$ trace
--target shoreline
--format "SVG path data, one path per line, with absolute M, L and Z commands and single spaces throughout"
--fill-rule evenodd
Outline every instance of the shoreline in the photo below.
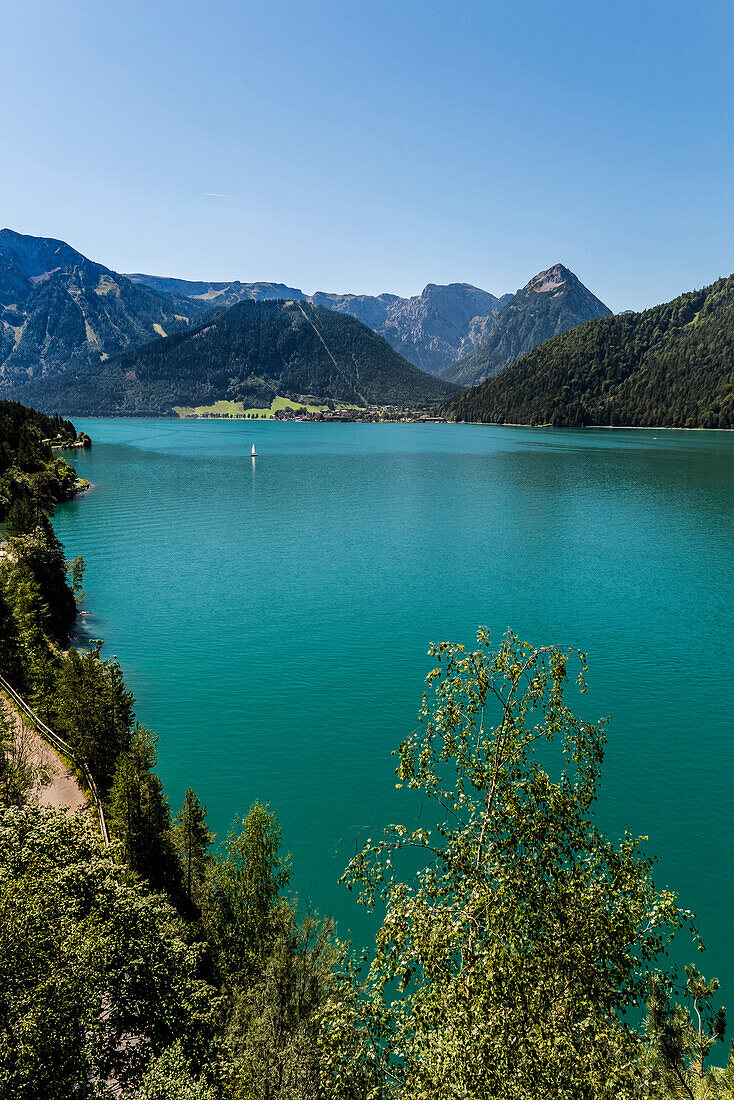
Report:
M 537 424 L 505 422 L 461 421 L 449 421 L 446 423 L 469 426 L 521 428 L 544 430 L 559 430 L 563 431 L 572 430 L 586 431 L 603 430 L 680 431 L 729 432 L 734 431 L 734 427 L 730 428 L 707 428 L 699 427 L 691 428 L 680 426 L 619 425 L 567 425 Z
M 78 415 L 69 414 L 69 419 L 86 420 L 170 420 L 181 423 L 194 421 L 235 423 L 241 421 L 249 425 L 255 423 L 364 424 L 413 426 L 417 424 L 436 426 L 471 426 L 565 431 L 570 430 L 589 431 L 600 430 L 617 431 L 615 430 L 716 432 L 734 432 L 734 427 L 724 428 L 642 425 L 561 425 L 508 422 L 466 421 L 376 420 L 326 420 L 322 421 L 269 418 L 262 417 L 249 420 L 243 417 L 212 416 L 200 417 L 178 417 L 165 413 L 154 414 Z

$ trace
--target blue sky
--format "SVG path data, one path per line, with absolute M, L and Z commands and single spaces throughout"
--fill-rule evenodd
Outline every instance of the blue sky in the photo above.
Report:
M 561 260 L 615 310 L 645 307 L 734 271 L 734 6 L 727 0 L 582 3 L 549 0 L 337 3 L 282 0 L 179 2 L 29 0 L 4 9 L 2 32 L 3 121 L 0 222 L 22 232 L 59 237 L 112 268 L 192 278 L 275 280 L 310 290 L 416 293 L 428 282 L 468 281 L 498 294 L 519 288 L 537 271 Z

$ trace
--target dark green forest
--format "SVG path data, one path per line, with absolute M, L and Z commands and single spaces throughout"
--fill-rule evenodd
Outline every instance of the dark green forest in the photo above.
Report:
M 0 672 L 67 741 L 96 778 L 112 840 L 106 848 L 94 817 L 37 805 L 38 767 L 20 748 L 15 714 L 5 696 L 0 703 L 0 1098 L 18 1100 L 118 1097 L 127 1100 L 536 1100 L 734 1097 L 734 1067 L 710 1068 L 726 1030 L 714 980 L 669 966 L 667 951 L 676 936 L 694 951 L 700 946 L 694 920 L 671 892 L 655 886 L 652 860 L 638 838 L 612 842 L 597 830 L 593 811 L 604 767 L 605 723 L 588 724 L 573 713 L 586 677 L 586 656 L 569 647 L 526 645 L 509 632 L 495 647 L 482 629 L 472 652 L 451 642 L 433 646 L 418 723 L 395 752 L 397 785 L 417 792 L 426 805 L 419 824 L 391 826 L 355 853 L 342 879 L 357 901 L 375 911 L 380 931 L 364 958 L 338 939 L 330 920 L 299 910 L 278 822 L 253 790 L 225 838 L 211 835 L 204 806 L 191 788 L 174 815 L 156 771 L 156 735 L 136 721 L 135 702 L 117 660 L 103 657 L 101 641 L 76 649 L 71 636 L 83 578 L 83 562 L 67 562 L 50 523 L 53 504 L 73 491 L 76 474 L 43 443 L 47 433 L 74 440 L 73 425 L 12 406 L 1 408 L 5 535 L 0 562 Z M 43 498 L 32 479 L 47 478 Z
M 641 313 L 629 313 L 592 321 L 544 343 L 497 376 L 452 400 L 447 407 L 448 417 L 460 421 L 568 426 L 604 425 L 697 428 L 734 428 L 734 275 Z
M 269 405 L 275 395 L 296 399 L 308 396 L 319 402 L 333 400 L 359 404 L 426 405 L 456 393 L 458 387 L 429 375 L 406 361 L 380 336 L 352 316 L 302 302 L 242 301 L 192 331 L 157 340 L 124 355 L 61 377 L 41 380 L 23 388 L 24 398 L 44 408 L 60 409 L 75 415 L 172 415 L 173 406 L 205 406 L 221 399 L 245 402 L 245 407 Z

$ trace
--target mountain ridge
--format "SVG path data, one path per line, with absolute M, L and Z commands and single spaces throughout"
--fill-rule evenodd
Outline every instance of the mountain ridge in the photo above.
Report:
M 585 286 L 572 271 L 559 262 L 536 274 L 505 306 L 484 339 L 477 343 L 473 350 L 443 371 L 441 376 L 464 385 L 474 385 L 486 378 L 496 375 L 522 356 L 552 337 L 595 318 L 612 315 L 612 311 Z
M 312 296 L 282 282 L 196 281 L 134 273 L 122 275 L 88 258 L 60 239 L 29 236 L 6 228 L 0 232 L 0 394 L 35 379 L 80 369 L 86 363 L 98 363 L 158 338 L 175 334 L 241 301 L 302 301 L 355 317 L 385 338 L 399 355 L 427 373 L 464 385 L 495 371 L 549 336 L 591 316 L 610 312 L 563 264 L 539 273 L 517 294 L 494 295 L 468 283 L 426 284 L 421 293 L 408 298 L 386 292 L 376 295 L 316 291 Z M 539 308 L 539 301 L 556 305 Z
M 202 311 L 185 297 L 162 296 L 149 287 L 138 286 L 103 265 L 88 259 L 63 241 L 20 234 L 7 228 L 0 231 L 0 390 L 37 377 L 53 375 L 111 355 L 160 335 L 175 332 L 192 321 Z
M 227 305 L 243 300 L 289 299 L 305 301 L 354 316 L 385 337 L 394 349 L 422 370 L 439 376 L 446 367 L 465 351 L 471 348 L 488 331 L 494 319 L 512 295 L 497 296 L 467 283 L 427 284 L 422 293 L 407 298 L 387 292 L 376 295 L 342 292 L 315 291 L 312 295 L 280 283 L 209 282 L 162 277 L 133 273 L 125 277 L 155 289 L 190 295 L 193 299 L 213 305 Z
M 413 366 L 390 347 L 386 340 L 356 318 L 303 301 L 243 301 L 221 311 L 187 332 L 180 332 L 98 364 L 89 364 L 72 374 L 30 383 L 17 391 L 18 397 L 41 408 L 66 409 L 73 415 L 170 415 L 174 407 L 196 407 L 227 399 L 253 406 L 269 405 L 275 396 L 297 399 L 307 396 L 322 401 L 428 406 L 452 395 L 458 388 Z
M 648 310 L 592 320 L 542 344 L 497 375 L 452 400 L 445 409 L 452 419 L 479 422 L 531 424 L 574 427 L 587 425 L 698 428 L 734 428 L 734 275 Z

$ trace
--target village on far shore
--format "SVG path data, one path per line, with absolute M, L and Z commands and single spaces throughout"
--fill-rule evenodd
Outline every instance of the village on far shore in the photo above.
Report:
M 242 402 L 220 400 L 209 406 L 189 407 L 174 406 L 173 412 L 179 417 L 185 419 L 274 419 L 283 421 L 316 422 L 361 422 L 446 423 L 446 418 L 424 408 L 407 407 L 396 405 L 372 405 L 360 406 L 342 403 L 315 404 L 313 397 L 303 396 L 296 400 L 279 397 L 274 398 L 270 407 L 245 409 Z
M 325 422 L 329 421 L 348 422 L 379 422 L 386 421 L 405 422 L 446 423 L 445 418 L 424 411 L 412 409 L 404 409 L 397 406 L 368 406 L 364 408 L 344 408 L 314 412 L 289 409 L 278 410 L 273 415 L 273 419 L 286 420 Z

